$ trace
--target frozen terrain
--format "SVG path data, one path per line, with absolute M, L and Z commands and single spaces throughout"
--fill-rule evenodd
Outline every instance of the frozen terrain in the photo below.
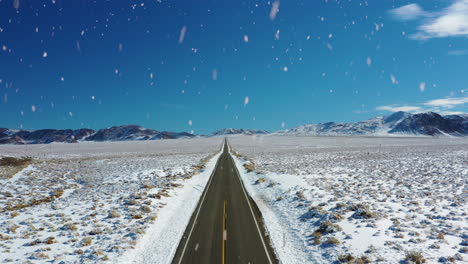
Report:
M 157 141 L 35 145 L 16 146 L 6 145 L 0 147 L 0 155 L 16 157 L 29 156 L 33 158 L 20 165 L 10 166 L 0 166 L 0 263 L 50 262 L 55 263 L 93 263 L 106 261 L 110 263 L 125 262 L 145 263 L 150 260 L 156 263 L 170 260 L 213 167 L 221 145 L 222 138 L 205 139 L 186 139 Z M 151 253 L 145 251 L 151 245 Z
M 229 140 L 235 154 L 238 167 L 242 167 L 241 174 L 247 188 L 261 210 L 276 251 L 283 263 L 329 263 L 334 261 L 350 263 L 362 263 L 378 261 L 385 263 L 421 263 L 424 258 L 426 263 L 445 262 L 451 261 L 461 263 L 468 260 L 468 219 L 467 215 L 468 139 L 331 137 L 233 136 Z

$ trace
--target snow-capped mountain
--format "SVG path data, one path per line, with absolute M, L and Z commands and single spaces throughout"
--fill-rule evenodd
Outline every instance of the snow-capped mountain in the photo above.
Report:
M 417 135 L 436 136 L 440 135 L 463 136 L 468 136 L 468 115 L 457 115 L 443 116 L 432 112 L 416 114 L 412 114 L 404 112 L 397 112 L 387 116 L 380 116 L 367 120 L 354 123 L 339 123 L 331 122 L 315 124 L 308 124 L 277 132 L 276 134 L 287 135 L 321 135 L 325 136 L 330 135 Z
M 263 130 L 259 130 L 243 129 L 225 128 L 221 130 L 219 130 L 211 134 L 211 136 L 230 135 L 234 135 L 241 134 L 248 135 L 263 134 L 267 134 L 270 132 Z
M 122 125 L 99 130 L 97 131 L 90 129 L 78 129 L 74 130 L 68 129 L 59 130 L 55 129 L 45 129 L 33 131 L 15 130 L 4 128 L 0 128 L 0 144 L 46 144 L 56 142 L 73 143 L 83 141 L 119 141 L 142 140 L 171 139 L 181 138 L 188 137 L 186 138 L 195 137 L 192 134 L 184 132 L 179 133 L 175 132 L 159 131 L 134 125 Z

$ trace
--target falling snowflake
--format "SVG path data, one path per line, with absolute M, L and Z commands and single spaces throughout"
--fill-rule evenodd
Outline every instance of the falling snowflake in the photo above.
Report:
M 213 69 L 212 72 L 212 78 L 213 80 L 217 80 L 218 78 L 218 73 L 217 69 Z
M 280 36 L 280 30 L 277 30 L 275 34 L 275 39 L 278 40 L 279 40 Z
M 248 35 L 244 35 L 243 39 L 245 43 L 246 41 L 246 43 L 249 42 L 249 38 Z
M 423 92 L 425 91 L 426 83 L 425 82 L 421 82 L 419 86 L 420 91 Z
M 250 100 L 248 96 L 247 95 L 244 99 L 244 106 L 245 106 L 249 103 L 249 99 Z
M 118 51 L 121 52 L 123 51 L 123 45 L 124 44 L 120 43 L 118 45 Z
M 281 127 L 284 128 L 285 128 L 285 124 L 284 120 L 281 124 Z
M 60 81 L 64 82 L 64 80 L 65 80 L 63 76 L 60 78 Z
M 398 82 L 396 78 L 392 73 L 390 76 L 390 77 L 392 84 L 398 84 Z
M 178 42 L 180 43 L 178 44 L 182 44 L 184 40 L 187 30 L 187 27 L 185 26 L 183 26 L 180 32 L 179 38 Z
M 192 126 L 193 123 L 192 120 L 189 120 L 188 123 L 189 126 Z
M 45 58 L 49 55 L 48 54 L 45 50 L 42 55 L 43 58 Z
M 284 66 L 283 69 L 284 72 L 287 72 L 288 71 L 288 67 L 286 66 Z
M 274 20 L 275 19 L 277 14 L 279 11 L 280 2 L 278 1 L 276 1 L 272 3 L 272 5 L 269 16 L 271 20 Z
M 95 99 L 95 96 L 93 96 L 95 95 L 91 96 L 91 98 L 94 102 Z
M 31 111 L 34 112 L 36 111 L 36 106 L 34 105 L 31 106 Z
M 14 0 L 13 2 L 13 6 L 15 9 L 19 9 L 20 4 L 20 0 Z
M 71 112 L 68 113 L 70 117 L 73 117 L 73 113 Z
M 372 59 L 369 57 L 367 57 L 366 62 L 369 67 L 372 65 Z

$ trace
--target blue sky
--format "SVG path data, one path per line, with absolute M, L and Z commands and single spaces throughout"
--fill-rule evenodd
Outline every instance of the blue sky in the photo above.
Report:
M 149 0 L 129 1 L 1 0 L 0 5 L 0 127 L 29 129 L 52 128 L 100 128 L 124 124 L 136 124 L 159 130 L 209 132 L 225 127 L 268 129 L 272 131 L 304 124 L 330 121 L 351 122 L 401 110 L 413 112 L 434 111 L 444 114 L 467 112 L 468 68 L 468 0 L 412 1 L 371 0 L 367 1 L 207 1 Z

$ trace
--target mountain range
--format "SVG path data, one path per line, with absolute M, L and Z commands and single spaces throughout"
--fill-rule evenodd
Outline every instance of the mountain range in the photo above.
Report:
M 122 125 L 99 130 L 97 131 L 90 129 L 75 129 L 77 130 L 65 129 L 61 130 L 55 129 L 45 129 L 32 131 L 18 130 L 13 130 L 5 128 L 0 128 L 0 144 L 46 144 L 55 142 L 74 143 L 82 141 L 119 141 L 142 140 L 170 139 L 185 138 L 190 138 L 196 136 L 192 134 L 184 132 L 177 132 L 159 131 L 135 125 Z
M 468 136 L 468 115 L 449 115 L 443 116 L 433 112 L 414 114 L 403 112 L 397 112 L 387 116 L 379 116 L 363 121 L 352 123 L 339 123 L 331 122 L 315 124 L 308 124 L 272 133 L 264 130 L 257 130 L 226 128 L 205 136 L 242 135 L 264 135 L 268 134 L 302 136 L 344 136 L 349 135 L 360 136 L 390 136 L 394 135 L 415 136 L 457 136 L 461 137 Z M 110 141 L 150 140 L 165 139 L 192 138 L 196 136 L 186 132 L 177 132 L 159 131 L 135 125 L 123 125 L 98 130 L 86 129 L 46 129 L 31 131 L 0 128 L 0 144 L 46 144 L 56 142 L 73 143 L 87 141 L 93 141 L 97 142 Z
M 379 116 L 363 121 L 352 123 L 339 123 L 331 122 L 315 124 L 310 124 L 299 126 L 294 128 L 276 132 L 275 134 L 286 135 L 294 135 L 298 136 L 302 135 L 323 136 L 356 135 L 363 135 L 386 136 L 393 135 L 416 136 L 468 136 L 468 115 L 451 115 L 443 116 L 433 112 L 414 114 L 403 112 L 396 112 L 387 116 Z

